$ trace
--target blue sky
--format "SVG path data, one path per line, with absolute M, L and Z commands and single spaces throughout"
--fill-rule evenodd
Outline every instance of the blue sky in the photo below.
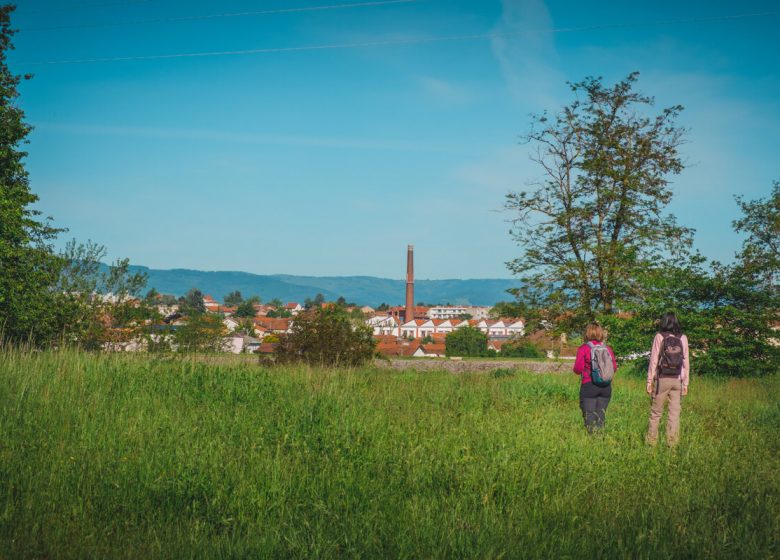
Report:
M 780 179 L 780 32 L 780 8 L 776 1 L 717 2 L 572 2 L 452 0 L 373 2 L 313 0 L 242 1 L 166 0 L 25 0 L 17 5 L 15 50 L 9 58 L 12 70 L 36 74 L 23 86 L 21 103 L 35 129 L 30 138 L 28 167 L 41 210 L 71 230 L 65 238 L 91 239 L 106 245 L 109 255 L 156 268 L 189 268 L 275 274 L 404 276 L 406 244 L 414 243 L 418 278 L 509 277 L 504 263 L 519 254 L 502 209 L 504 195 L 541 176 L 518 137 L 527 130 L 530 113 L 553 110 L 571 100 L 565 83 L 596 74 L 611 82 L 640 70 L 639 90 L 656 98 L 659 106 L 684 104 L 681 124 L 691 129 L 682 150 L 688 168 L 674 180 L 675 198 L 670 208 L 682 223 L 697 229 L 696 244 L 707 257 L 729 261 L 741 242 L 729 225 L 737 214 L 732 195 L 767 196 L 773 179 Z M 145 58 L 160 55 L 252 50 L 266 52 L 195 57 Z M 261 11 L 270 13 L 170 21 L 178 18 Z M 288 48 L 341 45 L 349 48 L 282 50 Z M 62 61 L 125 58 L 137 59 L 66 63 Z M 715 17 L 746 14 L 765 14 L 731 20 Z

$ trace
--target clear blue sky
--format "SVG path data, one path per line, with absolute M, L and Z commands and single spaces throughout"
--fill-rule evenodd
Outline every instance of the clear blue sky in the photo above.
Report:
M 20 2 L 14 22 L 20 30 L 9 62 L 15 71 L 36 74 L 22 89 L 22 104 L 35 130 L 30 138 L 28 166 L 40 208 L 79 240 L 93 239 L 107 246 L 110 256 L 153 267 L 322 275 L 372 275 L 399 278 L 404 274 L 406 244 L 414 243 L 418 278 L 509 277 L 504 262 L 518 256 L 502 207 L 505 194 L 540 176 L 517 137 L 527 129 L 529 113 L 554 109 L 571 100 L 564 82 L 598 74 L 611 82 L 640 70 L 639 90 L 656 97 L 659 105 L 684 104 L 683 124 L 691 129 L 683 152 L 689 166 L 675 181 L 672 209 L 682 223 L 697 228 L 696 244 L 706 256 L 728 261 L 741 242 L 729 225 L 737 214 L 732 195 L 767 196 L 773 179 L 780 179 L 780 6 L 777 1 L 683 2 L 425 0 L 389 3 L 330 0 L 28 0 Z M 144 58 L 158 55 L 251 50 L 267 52 L 196 57 Z M 260 11 L 268 13 L 171 21 L 178 18 Z M 43 62 L 124 57 L 139 59 L 50 64 Z M 278 50 L 288 48 L 347 44 L 351 48 Z M 757 12 L 765 15 L 732 19 L 706 19 Z M 418 40 L 477 35 L 455 40 Z M 356 6 L 294 10 L 348 4 Z

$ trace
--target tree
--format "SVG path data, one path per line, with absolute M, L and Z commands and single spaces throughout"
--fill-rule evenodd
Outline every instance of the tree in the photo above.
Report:
M 95 350 L 110 348 L 140 337 L 147 323 L 159 317 L 153 303 L 140 297 L 148 276 L 141 272 L 131 273 L 128 259 L 119 259 L 107 267 L 103 262 L 107 254 L 105 247 L 91 241 L 81 244 L 72 239 L 60 256 L 63 264 L 55 291 L 58 295 L 56 310 L 64 342 L 77 343 L 84 349 Z
M 776 262 L 772 252 L 774 239 L 763 235 L 765 230 L 771 229 L 777 218 L 777 205 L 772 199 L 746 202 L 736 197 L 744 216 L 733 222 L 734 229 L 750 232 L 734 264 L 708 263 L 700 254 L 684 255 L 662 268 L 650 267 L 637 276 L 637 283 L 641 289 L 641 298 L 627 303 L 630 315 L 622 317 L 606 316 L 600 319 L 611 333 L 610 342 L 619 356 L 646 352 L 657 328 L 656 322 L 663 312 L 672 311 L 676 313 L 690 341 L 693 368 L 697 373 L 710 375 L 751 376 L 770 374 L 780 370 L 780 347 L 776 345 L 777 333 L 773 328 L 777 323 L 780 306 L 780 294 L 771 280 Z M 778 187 L 775 183 L 772 197 L 777 197 Z M 646 360 L 641 360 L 641 367 L 646 367 Z
M 202 313 L 189 316 L 186 323 L 173 330 L 172 343 L 177 352 L 184 353 L 202 352 L 209 353 L 225 351 L 225 342 L 224 338 L 227 334 L 227 330 L 218 316 Z
M 50 218 L 42 221 L 40 212 L 30 207 L 39 199 L 30 189 L 29 177 L 23 163 L 27 153 L 20 148 L 26 141 L 31 128 L 24 120 L 25 116 L 19 105 L 18 87 L 22 79 L 30 79 L 30 75 L 20 76 L 12 74 L 6 63 L 7 52 L 13 48 L 10 18 L 15 6 L 0 6 L 0 336 L 14 342 L 28 341 L 38 345 L 47 343 L 55 337 L 61 326 L 56 322 L 57 294 L 54 290 L 63 262 L 54 251 L 52 243 L 58 234 L 65 230 L 52 227 Z
M 243 303 L 244 300 L 240 291 L 236 290 L 224 296 L 223 301 L 225 306 L 233 307 L 234 306 L 238 306 Z
M 455 356 L 474 357 L 485 356 L 487 352 L 487 345 L 488 339 L 487 335 L 480 330 L 469 326 L 460 328 L 448 334 L 445 339 L 445 352 L 447 356 Z
M 636 295 L 635 277 L 660 256 L 690 245 L 690 230 L 678 226 L 674 217 L 664 212 L 672 197 L 668 178 L 684 169 L 678 151 L 685 131 L 674 123 L 683 107 L 673 106 L 651 115 L 655 100 L 633 90 L 639 73 L 633 73 L 610 88 L 599 78 L 589 78 L 569 86 L 577 98 L 553 117 L 543 114 L 533 118 L 531 130 L 524 138 L 536 148 L 532 158 L 542 169 L 543 177 L 532 189 L 508 194 L 504 207 L 514 213 L 512 235 L 523 250 L 522 256 L 506 264 L 524 282 L 517 294 L 523 301 L 555 313 L 571 309 L 580 317 L 592 317 L 597 313 L 613 314 L 620 300 Z
M 291 333 L 280 336 L 280 341 L 275 350 L 276 359 L 280 362 L 303 362 L 311 365 L 328 366 L 359 366 L 374 357 L 375 343 L 371 329 L 361 321 L 351 320 L 342 307 L 335 306 L 325 308 L 317 307 L 299 314 L 291 328 Z
M 247 300 L 239 304 L 236 310 L 233 315 L 240 318 L 248 318 L 255 317 L 257 313 L 254 304 L 251 300 Z
M 187 293 L 187 294 L 179 299 L 179 311 L 184 315 L 190 316 L 202 314 L 206 312 L 206 309 L 202 292 L 196 288 L 191 288 Z
M 752 269 L 764 276 L 768 285 L 776 285 L 778 276 L 780 272 L 780 181 L 775 181 L 770 196 L 766 199 L 761 199 L 753 201 L 746 201 L 740 196 L 735 197 L 738 204 L 743 214 L 741 218 L 733 222 L 734 229 L 738 232 L 746 233 L 747 237 L 743 243 L 740 259 L 745 268 Z

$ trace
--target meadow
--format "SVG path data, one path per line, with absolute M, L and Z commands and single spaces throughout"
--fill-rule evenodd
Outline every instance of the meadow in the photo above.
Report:
M 1 350 L 0 367 L 0 558 L 345 558 L 779 558 L 780 552 L 780 376 L 738 380 L 694 378 L 683 406 L 681 443 L 675 448 L 645 446 L 643 439 L 649 404 L 641 376 L 619 371 L 605 431 L 592 437 L 584 432 L 578 407 L 578 379 L 573 375 L 536 375 L 508 369 L 476 374 L 426 373 L 377 369 L 329 370 L 300 367 L 269 369 L 250 363 L 213 363 L 191 359 L 156 359 L 142 355 L 94 355 L 76 352 L 25 352 Z

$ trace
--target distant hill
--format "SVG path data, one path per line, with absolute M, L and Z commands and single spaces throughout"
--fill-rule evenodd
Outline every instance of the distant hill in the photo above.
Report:
M 405 281 L 366 276 L 326 277 L 283 275 L 257 275 L 243 272 L 225 271 L 202 271 L 186 269 L 156 270 L 141 266 L 131 266 L 132 272 L 141 271 L 148 274 L 147 288 L 154 287 L 158 292 L 182 296 L 191 288 L 196 288 L 220 301 L 230 291 L 239 290 L 244 296 L 259 295 L 265 302 L 277 297 L 283 301 L 297 301 L 301 303 L 307 298 L 312 298 L 318 293 L 322 293 L 328 301 L 342 296 L 348 301 L 363 305 L 377 306 L 382 303 L 393 305 L 403 304 L 405 296 Z M 415 285 L 415 302 L 423 301 L 427 303 L 449 303 L 459 305 L 492 305 L 499 301 L 511 299 L 506 289 L 518 286 L 516 279 L 449 279 L 445 280 L 416 280 Z

